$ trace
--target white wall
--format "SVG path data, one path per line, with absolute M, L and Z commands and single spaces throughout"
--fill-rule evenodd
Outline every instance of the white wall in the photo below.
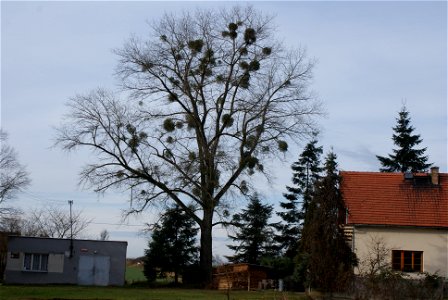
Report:
M 448 229 L 442 230 L 418 228 L 405 228 L 375 227 L 355 227 L 353 241 L 353 245 L 358 258 L 360 262 L 360 267 L 355 271 L 359 272 L 362 267 L 366 267 L 365 264 L 369 255 L 372 251 L 373 241 L 380 241 L 390 250 L 400 250 L 423 251 L 423 272 L 433 273 L 437 272 L 439 276 L 443 276 L 448 278 Z M 391 267 L 392 251 L 387 255 L 387 261 Z

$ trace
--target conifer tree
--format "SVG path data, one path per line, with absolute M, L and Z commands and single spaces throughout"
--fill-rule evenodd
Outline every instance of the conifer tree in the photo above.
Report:
M 236 227 L 236 235 L 229 235 L 229 238 L 236 244 L 227 246 L 236 253 L 232 256 L 227 256 L 227 258 L 231 263 L 243 262 L 251 264 L 261 264 L 261 259 L 265 256 L 271 256 L 273 253 L 273 229 L 269 222 L 273 209 L 273 205 L 263 204 L 260 200 L 257 194 L 251 197 L 248 207 L 242 210 L 242 212 L 234 215 L 232 221 Z
M 167 210 L 165 214 L 161 217 L 160 224 L 155 224 L 153 230 L 151 241 L 149 243 L 149 248 L 145 250 L 145 254 L 144 273 L 148 281 L 154 281 L 158 273 L 173 272 L 175 276 L 174 280 L 177 285 L 179 274 L 188 266 L 196 262 L 198 253 L 198 248 L 196 244 L 196 237 L 198 230 L 190 216 L 185 213 L 179 206 L 175 205 Z
M 322 147 L 316 147 L 317 141 L 315 138 L 306 145 L 297 162 L 294 162 L 291 167 L 293 174 L 292 182 L 295 186 L 286 186 L 287 192 L 283 194 L 287 201 L 280 203 L 280 207 L 285 211 L 277 212 L 277 215 L 281 217 L 282 221 L 276 227 L 279 233 L 276 238 L 280 248 L 284 250 L 287 257 L 293 258 L 297 253 L 297 248 L 301 233 L 301 229 L 306 212 L 310 203 L 314 187 L 314 183 L 319 177 L 322 170 L 320 166 L 320 156 L 322 153 Z M 301 208 L 298 206 L 302 203 Z
M 397 119 L 397 125 L 393 127 L 394 133 L 392 138 L 395 144 L 398 148 L 393 150 L 393 154 L 389 154 L 388 157 L 376 156 L 382 166 L 380 169 L 381 172 L 405 172 L 409 170 L 413 172 L 422 172 L 428 169 L 432 165 L 427 163 L 428 157 L 424 155 L 427 148 L 416 149 L 415 147 L 422 142 L 421 136 L 413 133 L 415 128 L 411 124 L 411 119 L 409 115 L 409 112 L 404 105 Z
M 331 151 L 326 158 L 324 170 L 326 175 L 317 181 L 316 185 L 316 189 L 308 210 L 304 227 L 301 246 L 306 260 L 306 268 L 308 271 L 308 276 L 309 284 L 322 290 L 331 293 L 344 287 L 348 282 L 352 274 L 352 267 L 357 264 L 355 255 L 345 241 L 343 229 L 341 225 L 344 224 L 345 212 L 345 207 L 341 193 L 339 189 L 340 181 L 337 168 L 336 155 Z

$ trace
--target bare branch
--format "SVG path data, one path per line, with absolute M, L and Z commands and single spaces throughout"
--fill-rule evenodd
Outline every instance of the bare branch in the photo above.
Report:
M 13 199 L 16 195 L 19 192 L 30 184 L 30 180 L 29 175 L 24 166 L 19 163 L 16 151 L 12 147 L 7 144 L 7 134 L 0 129 L 0 206 L 5 201 Z M 0 213 L 5 212 L 10 208 L 0 207 Z

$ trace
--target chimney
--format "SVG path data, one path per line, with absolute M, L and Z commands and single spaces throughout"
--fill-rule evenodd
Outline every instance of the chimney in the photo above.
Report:
M 430 168 L 431 174 L 430 173 L 431 177 L 431 183 L 434 185 L 439 185 L 439 167 L 435 167 L 437 166 Z

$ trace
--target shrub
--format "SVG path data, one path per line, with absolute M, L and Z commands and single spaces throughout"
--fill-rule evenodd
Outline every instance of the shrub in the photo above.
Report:
M 412 278 L 407 274 L 393 271 L 389 269 L 390 270 L 385 270 L 378 274 L 361 276 L 356 279 L 353 286 L 353 292 L 354 299 L 361 300 L 391 299 L 392 300 L 431 299 L 434 300 L 443 299 L 444 279 L 437 274 L 422 273 L 416 278 Z

